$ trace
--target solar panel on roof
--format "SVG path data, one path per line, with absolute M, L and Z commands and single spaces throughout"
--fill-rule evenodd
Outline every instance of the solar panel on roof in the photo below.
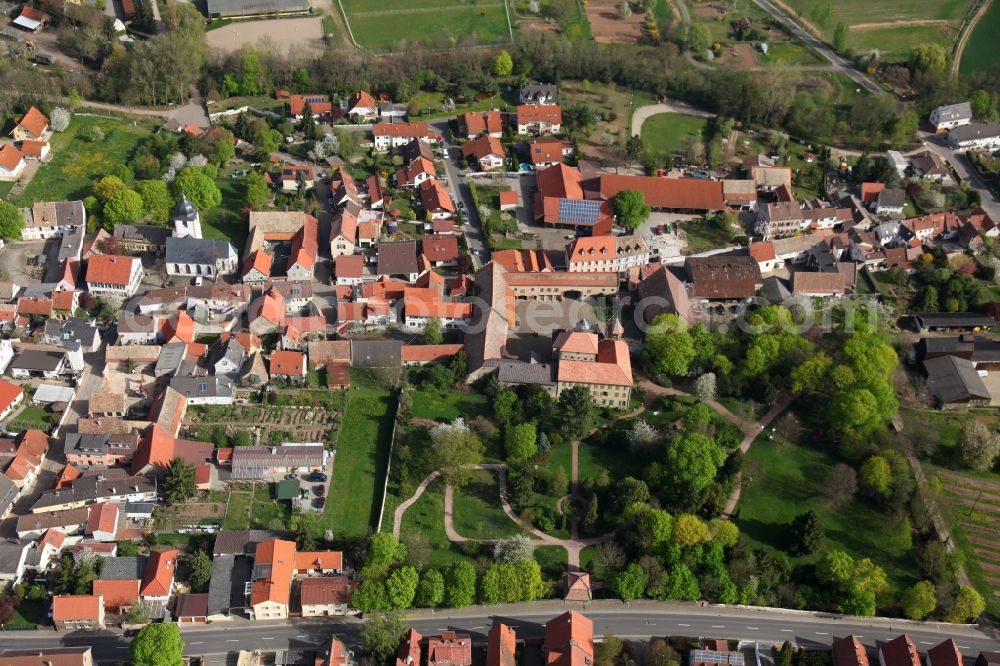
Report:
M 600 202 L 593 200 L 585 200 L 561 199 L 559 203 L 559 221 L 563 223 L 582 224 L 595 224 L 598 219 L 600 211 Z

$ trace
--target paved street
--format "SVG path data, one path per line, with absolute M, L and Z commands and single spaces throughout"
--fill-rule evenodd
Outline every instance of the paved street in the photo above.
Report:
M 543 635 L 545 621 L 573 607 L 592 618 L 597 637 L 612 633 L 620 637 L 635 639 L 672 635 L 755 640 L 766 646 L 788 640 L 805 647 L 820 648 L 829 646 L 837 638 L 854 633 L 870 650 L 905 631 L 922 651 L 950 637 L 955 639 L 964 656 L 972 659 L 981 651 L 1000 650 L 1000 639 L 972 627 L 908 622 L 903 620 L 844 618 L 825 614 L 765 609 L 703 607 L 698 604 L 635 602 L 628 606 L 609 600 L 578 606 L 557 601 L 496 607 L 477 606 L 459 610 L 411 612 L 410 624 L 426 636 L 449 628 L 466 632 L 481 641 L 495 619 L 515 627 L 519 639 L 537 639 Z M 235 650 L 309 649 L 336 635 L 353 648 L 359 648 L 361 622 L 354 618 L 331 618 L 326 620 L 285 623 L 249 622 L 243 620 L 182 628 L 187 656 L 212 655 L 211 663 L 226 663 L 225 653 Z M 0 648 L 33 649 L 58 646 L 91 645 L 98 663 L 119 662 L 127 655 L 127 642 L 113 631 L 79 631 L 66 634 L 44 631 L 40 632 L 9 632 L 0 634 Z
M 471 194 L 457 163 L 461 156 L 460 149 L 453 143 L 447 120 L 438 120 L 428 123 L 443 138 L 442 149 L 445 155 L 443 160 L 448 180 L 448 188 L 456 204 L 461 201 L 465 207 L 463 217 L 464 224 L 463 228 L 472 257 L 473 266 L 477 269 L 489 261 L 489 251 L 483 234 L 478 212 L 472 199 Z
M 826 45 L 807 31 L 768 0 L 754 0 L 758 5 L 781 23 L 799 39 L 813 48 L 833 64 L 835 69 L 853 80 L 860 86 L 872 93 L 879 93 L 884 92 L 872 80 L 857 70 Z
M 967 157 L 963 154 L 955 152 L 947 146 L 944 137 L 930 134 L 922 134 L 923 144 L 926 148 L 933 151 L 949 163 L 958 175 L 979 191 L 982 202 L 981 206 L 993 220 L 1000 220 L 1000 202 L 989 190 L 977 173 L 972 169 Z

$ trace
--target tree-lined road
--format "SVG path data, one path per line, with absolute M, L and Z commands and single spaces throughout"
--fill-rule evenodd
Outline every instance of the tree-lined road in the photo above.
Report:
M 873 618 L 869 619 L 767 609 L 701 606 L 689 603 L 634 602 L 628 606 L 610 600 L 581 605 L 555 601 L 488 607 L 476 606 L 461 610 L 421 611 L 409 614 L 409 624 L 426 636 L 450 629 L 470 633 L 475 640 L 484 640 L 493 621 L 500 621 L 514 627 L 520 639 L 537 639 L 543 636 L 545 622 L 572 607 L 582 611 L 594 622 L 595 636 L 611 634 L 635 640 L 667 635 L 756 640 L 763 646 L 789 641 L 811 649 L 829 647 L 835 639 L 853 633 L 870 649 L 905 632 L 913 639 L 921 653 L 948 638 L 954 638 L 964 656 L 972 659 L 982 651 L 1000 651 L 1000 640 L 974 627 Z M 210 656 L 209 663 L 223 664 L 227 653 L 240 650 L 311 650 L 335 634 L 356 650 L 359 646 L 362 622 L 352 617 L 320 620 L 302 620 L 289 623 L 250 622 L 243 620 L 182 628 L 186 656 Z M 112 663 L 128 660 L 128 642 L 113 631 L 80 631 L 64 634 L 44 630 L 40 632 L 8 632 L 0 635 L 0 648 L 42 649 L 60 646 L 91 645 L 97 662 Z

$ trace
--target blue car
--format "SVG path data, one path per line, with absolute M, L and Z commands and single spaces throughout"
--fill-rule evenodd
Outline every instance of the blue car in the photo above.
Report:
M 327 481 L 327 475 L 321 472 L 313 471 L 308 475 L 308 480 L 314 482 L 323 482 Z

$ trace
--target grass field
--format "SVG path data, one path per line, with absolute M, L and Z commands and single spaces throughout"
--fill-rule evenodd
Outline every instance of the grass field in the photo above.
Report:
M 824 60 L 813 50 L 798 43 L 790 42 L 774 42 L 769 44 L 768 54 L 757 53 L 758 60 L 763 64 L 811 65 L 820 64 L 826 64 Z
M 473 0 L 435 0 L 431 7 L 421 0 L 392 0 L 378 5 L 378 9 L 372 11 L 372 4 L 363 0 L 342 0 L 342 5 L 355 40 L 362 47 L 377 51 L 393 50 L 403 42 L 423 42 L 433 48 L 453 46 L 474 37 L 475 44 L 495 44 L 511 41 L 504 1 L 490 0 L 484 3 Z
M 413 401 L 411 412 L 413 417 L 443 421 L 452 421 L 460 416 L 468 420 L 476 416 L 490 416 L 490 406 L 485 395 L 475 391 L 460 392 L 453 389 L 440 390 L 432 388 L 422 388 L 412 392 Z
M 337 449 L 326 508 L 323 515 L 325 526 L 336 534 L 351 536 L 364 536 L 374 527 L 380 507 L 382 484 L 387 466 L 396 407 L 395 391 L 377 385 L 363 372 L 351 371 L 351 383 L 345 415 L 337 439 Z
M 957 24 L 941 24 L 900 26 L 884 29 L 856 29 L 851 31 L 848 38 L 848 46 L 858 51 L 867 51 L 878 49 L 882 56 L 896 60 L 906 59 L 914 45 L 924 43 L 937 43 L 948 46 L 957 36 Z
M 996 38 L 1000 31 L 1000 2 L 992 2 L 989 8 L 976 25 L 965 47 L 960 65 L 960 73 L 966 75 L 981 71 L 997 64 Z
M 491 539 L 511 537 L 525 532 L 505 514 L 500 504 L 498 483 L 496 473 L 488 470 L 475 470 L 469 483 L 463 488 L 454 490 L 453 519 L 455 530 L 462 536 L 472 539 Z
M 127 162 L 138 141 L 149 132 L 149 127 L 142 123 L 135 125 L 123 120 L 75 115 L 67 131 L 54 134 L 51 141 L 51 161 L 41 166 L 31 182 L 14 203 L 25 207 L 35 201 L 55 201 L 81 199 L 90 194 L 91 185 L 114 167 Z M 96 142 L 88 138 L 93 127 L 99 127 L 104 133 L 104 139 Z
M 204 237 L 229 241 L 240 253 L 245 244 L 248 231 L 247 223 L 239 212 L 244 204 L 244 187 L 243 182 L 228 178 L 220 178 L 216 181 L 222 193 L 222 202 L 220 206 L 203 211 L 201 217 Z
M 673 155 L 687 138 L 701 139 L 708 122 L 706 119 L 675 113 L 664 113 L 651 116 L 643 122 L 641 136 L 645 148 L 657 154 Z
M 230 529 L 234 530 L 245 529 L 248 527 L 249 521 L 248 513 L 252 499 L 252 494 L 248 492 L 237 492 L 235 491 L 230 494 L 225 517 L 223 523 L 223 529 Z
M 761 436 L 750 448 L 744 463 L 744 488 L 738 507 L 737 525 L 752 545 L 776 552 L 786 552 L 788 540 L 788 525 L 795 516 L 809 509 L 815 509 L 820 516 L 827 535 L 822 549 L 842 549 L 857 559 L 868 557 L 884 568 L 891 584 L 897 592 L 914 583 L 916 567 L 911 553 L 901 556 L 888 552 L 884 547 L 885 516 L 870 504 L 857 498 L 838 508 L 832 508 L 824 502 L 819 492 L 830 470 L 837 461 L 826 451 Z M 817 555 L 793 558 L 793 563 L 800 564 L 817 559 Z

